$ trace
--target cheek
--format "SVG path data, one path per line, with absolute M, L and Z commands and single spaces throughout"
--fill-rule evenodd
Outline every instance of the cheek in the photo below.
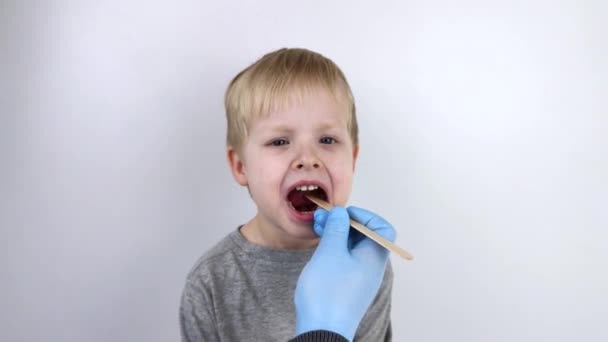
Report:
M 344 192 L 348 192 L 349 194 L 352 185 L 352 181 L 353 177 L 352 170 L 348 168 L 343 168 L 341 173 L 340 173 L 335 177 L 334 178 L 337 187 L 339 187 L 339 191 Z
M 279 185 L 282 178 L 282 172 L 281 164 L 276 160 L 272 158 L 261 158 L 250 164 L 250 177 L 255 178 L 256 188 L 263 189 L 267 189 L 267 190 L 276 188 Z
M 349 164 L 341 164 L 340 166 L 333 169 L 331 175 L 333 181 L 334 189 L 334 201 L 336 205 L 345 205 L 347 201 L 350 196 L 352 185 L 353 175 L 353 171 Z
M 341 179 L 349 180 L 352 179 L 353 173 L 354 171 L 352 166 L 353 164 L 353 157 L 347 153 L 340 153 L 328 156 L 327 160 L 331 163 L 327 166 L 331 169 L 330 170 L 334 177 Z

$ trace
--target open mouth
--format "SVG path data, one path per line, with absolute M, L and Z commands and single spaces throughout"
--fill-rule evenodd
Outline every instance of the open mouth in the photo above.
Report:
M 305 196 L 311 196 L 319 198 L 325 201 L 329 200 L 326 193 L 320 186 L 316 185 L 302 185 L 296 187 L 287 194 L 287 199 L 293 209 L 298 212 L 304 214 L 311 214 L 319 207 Z

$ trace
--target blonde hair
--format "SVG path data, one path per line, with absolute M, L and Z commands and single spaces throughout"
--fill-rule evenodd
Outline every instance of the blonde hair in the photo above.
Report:
M 338 101 L 347 105 L 348 110 L 347 125 L 353 144 L 358 144 L 358 129 L 354 99 L 349 85 L 343 73 L 334 62 L 318 53 L 309 50 L 297 48 L 283 48 L 265 55 L 259 60 L 236 75 L 226 90 L 225 99 L 225 104 L 227 123 L 227 144 L 239 152 L 248 135 L 248 128 L 254 119 L 267 115 L 274 110 L 280 110 L 291 104 L 293 100 L 301 101 L 313 91 L 321 89 L 329 92 Z

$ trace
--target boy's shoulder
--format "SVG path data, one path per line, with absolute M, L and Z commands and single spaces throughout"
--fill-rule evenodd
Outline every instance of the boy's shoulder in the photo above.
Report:
M 227 265 L 235 262 L 239 257 L 238 245 L 234 242 L 235 234 L 240 234 L 238 230 L 234 230 L 223 238 L 207 251 L 198 259 L 190 270 L 187 277 L 188 281 L 195 280 L 201 280 L 204 282 L 218 273 L 223 273 L 228 269 Z

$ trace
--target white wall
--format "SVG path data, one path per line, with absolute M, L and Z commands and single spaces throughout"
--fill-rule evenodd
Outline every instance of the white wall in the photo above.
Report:
M 1 80 L 0 103 L 0 222 L 1 226 L 0 341 L 178 341 L 177 309 L 185 275 L 199 255 L 255 212 L 246 192 L 232 181 L 225 161 L 223 91 L 234 74 L 266 52 L 285 46 L 313 48 L 336 61 L 347 74 L 355 94 L 359 112 L 362 148 L 351 203 L 375 210 L 394 223 L 400 234 L 398 243 L 418 256 L 412 263 L 393 258 L 396 276 L 393 301 L 395 341 L 606 341 L 608 308 L 608 210 L 608 90 L 606 1 L 379 1 L 356 4 L 348 1 L 271 1 L 28 1 L 0 3 Z

